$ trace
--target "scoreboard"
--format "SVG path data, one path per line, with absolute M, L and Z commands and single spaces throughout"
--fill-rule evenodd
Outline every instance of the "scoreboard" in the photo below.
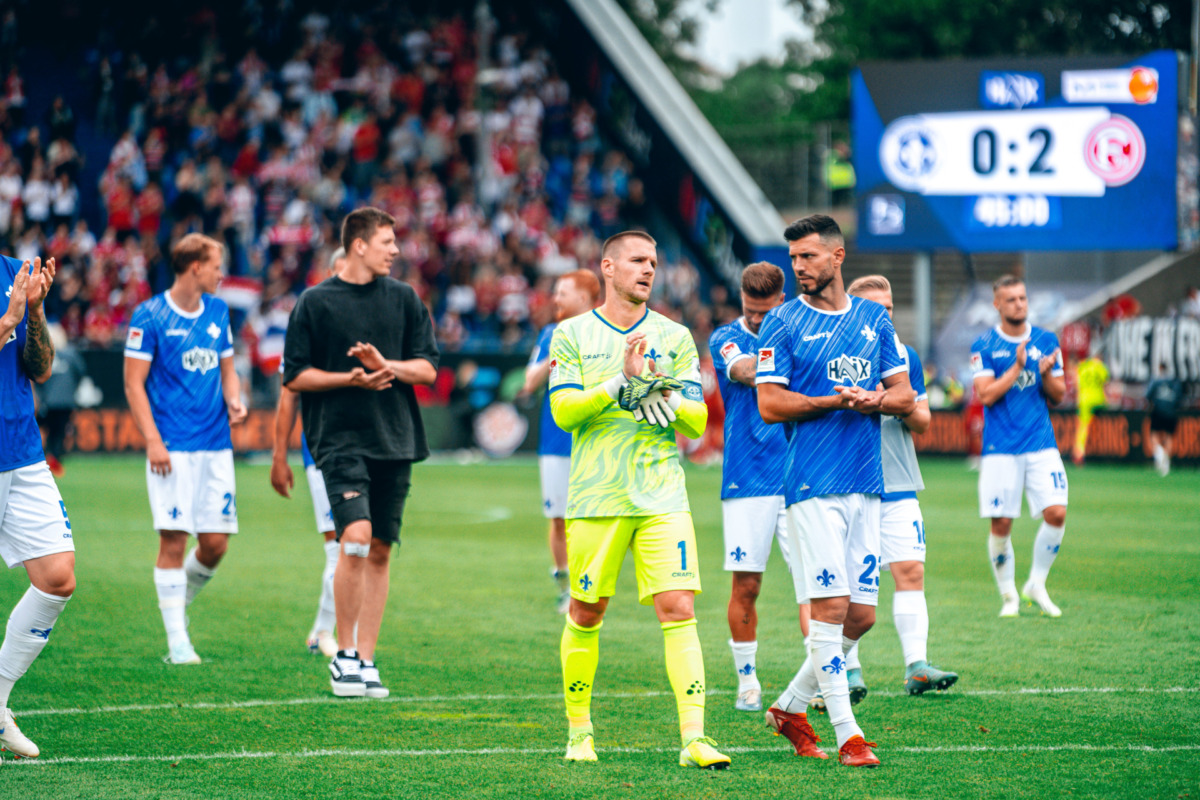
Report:
M 851 81 L 853 156 L 858 182 L 858 245 L 861 249 L 899 251 L 951 248 L 968 252 L 1041 250 L 1170 249 L 1177 248 L 1176 169 L 1178 154 L 1178 60 L 1175 52 L 1159 51 L 1136 58 L 1111 57 L 925 62 L 865 62 L 853 72 Z

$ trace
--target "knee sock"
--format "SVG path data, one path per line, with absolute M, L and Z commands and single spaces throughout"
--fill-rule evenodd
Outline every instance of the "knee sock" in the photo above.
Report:
M 21 678 L 45 646 L 58 617 L 70 598 L 49 594 L 30 586 L 10 614 L 3 643 L 0 647 L 0 716 L 7 707 L 8 698 L 16 681 Z
M 697 632 L 697 623 L 695 619 L 685 621 L 662 623 L 665 648 L 667 673 L 676 698 L 680 727 L 681 739 L 684 744 L 704 735 L 705 679 L 702 652 Z
M 1009 536 L 997 536 L 989 534 L 988 546 L 990 558 L 994 574 L 1000 594 L 1004 597 L 1011 597 L 1016 595 L 1014 553 Z
M 741 642 L 728 640 L 733 654 L 738 680 L 738 693 L 759 687 L 756 664 L 757 641 Z
M 849 739 L 856 735 L 862 735 L 851 708 L 843 646 L 843 626 L 812 620 L 810 624 L 809 651 L 831 723 L 834 727 L 839 748 Z
M 599 657 L 599 631 L 602 624 L 589 628 L 578 625 L 568 616 L 560 644 L 565 702 L 570 735 L 592 731 L 590 704 L 594 679 Z
M 811 657 L 805 659 L 805 661 L 790 683 L 773 705 L 783 711 L 795 714 L 805 714 L 813 696 L 819 692 L 820 688 Z
M 167 636 L 169 647 L 189 641 L 186 626 L 186 616 L 185 611 L 187 588 L 187 577 L 184 569 L 168 569 L 154 568 L 154 580 L 159 602 L 159 606 Z
M 901 643 L 905 666 L 921 661 L 927 661 L 927 643 L 929 622 L 926 599 L 923 590 L 895 591 L 893 603 L 893 613 L 894 623 Z
M 333 577 L 336 569 L 339 552 L 339 546 L 337 541 L 324 542 L 325 564 L 322 577 L 322 588 L 317 615 L 314 624 L 313 633 L 324 630 L 332 632 L 336 625 L 336 609 L 333 592 Z
M 1051 567 L 1055 560 L 1061 545 L 1065 531 L 1065 525 L 1061 527 L 1052 526 L 1043 521 L 1037 533 L 1033 548 L 1033 557 L 1030 575 L 1030 581 L 1039 586 L 1044 586 Z
M 861 669 L 861 664 L 858 657 L 858 644 L 859 640 L 847 638 L 843 636 L 843 651 L 847 670 L 854 669 Z
M 184 571 L 186 575 L 186 591 L 185 604 L 190 605 L 200 591 L 211 579 L 215 573 L 215 568 L 210 568 L 202 564 L 196 556 L 197 549 L 193 548 L 185 558 Z

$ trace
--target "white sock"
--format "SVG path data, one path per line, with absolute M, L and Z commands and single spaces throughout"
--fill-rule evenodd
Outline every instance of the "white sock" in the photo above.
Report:
M 997 536 L 989 534 L 988 546 L 990 559 L 997 585 L 1002 597 L 1016 596 L 1014 554 L 1010 536 Z
M 1036 585 L 1044 587 L 1050 569 L 1056 558 L 1064 536 L 1065 526 L 1058 527 L 1052 526 L 1043 521 L 1038 530 L 1033 547 L 1033 558 L 1030 573 L 1030 581 Z
M 185 558 L 184 571 L 186 575 L 186 605 L 190 605 L 196 596 L 212 578 L 215 573 L 215 568 L 210 568 L 202 564 L 195 555 L 197 551 L 194 547 Z
M 858 646 L 859 640 L 850 638 L 843 636 L 842 641 L 843 651 L 846 663 L 847 670 L 854 669 L 861 669 L 861 665 L 858 655 Z
M 317 615 L 314 624 L 313 633 L 323 630 L 334 631 L 336 624 L 335 605 L 333 591 L 333 577 L 336 569 L 339 552 L 339 543 L 335 540 L 323 543 L 326 556 L 325 565 L 322 577 L 322 588 Z
M 154 580 L 159 602 L 159 606 L 167 636 L 169 648 L 189 640 L 186 628 L 186 618 L 185 609 L 188 584 L 185 569 L 163 569 L 155 567 Z
M 1153 458 L 1155 466 L 1160 472 L 1163 468 L 1163 464 L 1166 456 L 1165 450 L 1161 444 L 1155 444 L 1153 447 Z
M 31 585 L 9 615 L 5 637 L 0 648 L 0 715 L 4 713 L 13 686 L 24 674 L 45 646 L 58 617 L 70 598 L 48 594 Z
M 893 618 L 902 648 L 905 666 L 921 661 L 927 661 L 927 645 L 929 622 L 926 599 L 923 590 L 895 591 L 893 603 Z
M 760 688 L 756 666 L 757 641 L 743 642 L 737 642 L 729 639 L 729 644 L 732 651 L 738 678 L 738 689 L 739 693 L 748 689 Z
M 810 624 L 809 653 L 831 723 L 834 727 L 839 748 L 854 735 L 863 735 L 857 724 L 851 706 L 843 650 L 843 626 L 812 620 Z
M 813 666 L 811 658 L 807 658 L 802 666 L 784 691 L 775 702 L 773 706 L 789 713 L 805 714 L 813 696 L 821 690 Z

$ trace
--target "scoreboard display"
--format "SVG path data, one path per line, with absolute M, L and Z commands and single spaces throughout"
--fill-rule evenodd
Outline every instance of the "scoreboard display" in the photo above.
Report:
M 952 248 L 971 253 L 1036 250 L 1171 249 L 1177 248 L 1176 167 L 1178 152 L 1178 60 L 1175 52 L 1159 51 L 1138 58 L 1112 57 L 863 63 L 851 76 L 853 162 L 857 176 L 858 246 L 865 250 L 907 251 Z

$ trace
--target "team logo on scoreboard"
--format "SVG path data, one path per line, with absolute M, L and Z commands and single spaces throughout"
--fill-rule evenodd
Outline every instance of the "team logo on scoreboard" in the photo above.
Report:
M 939 148 L 936 133 L 920 119 L 911 117 L 891 123 L 884 133 L 879 147 L 880 162 L 886 175 L 893 185 L 903 190 L 920 191 L 926 179 L 938 166 Z
M 1114 115 L 1093 128 L 1086 139 L 1084 155 L 1087 167 L 1110 187 L 1121 186 L 1133 180 L 1140 172 L 1146 160 L 1146 146 L 1144 137 L 1138 126 L 1129 119 L 1120 115 Z

